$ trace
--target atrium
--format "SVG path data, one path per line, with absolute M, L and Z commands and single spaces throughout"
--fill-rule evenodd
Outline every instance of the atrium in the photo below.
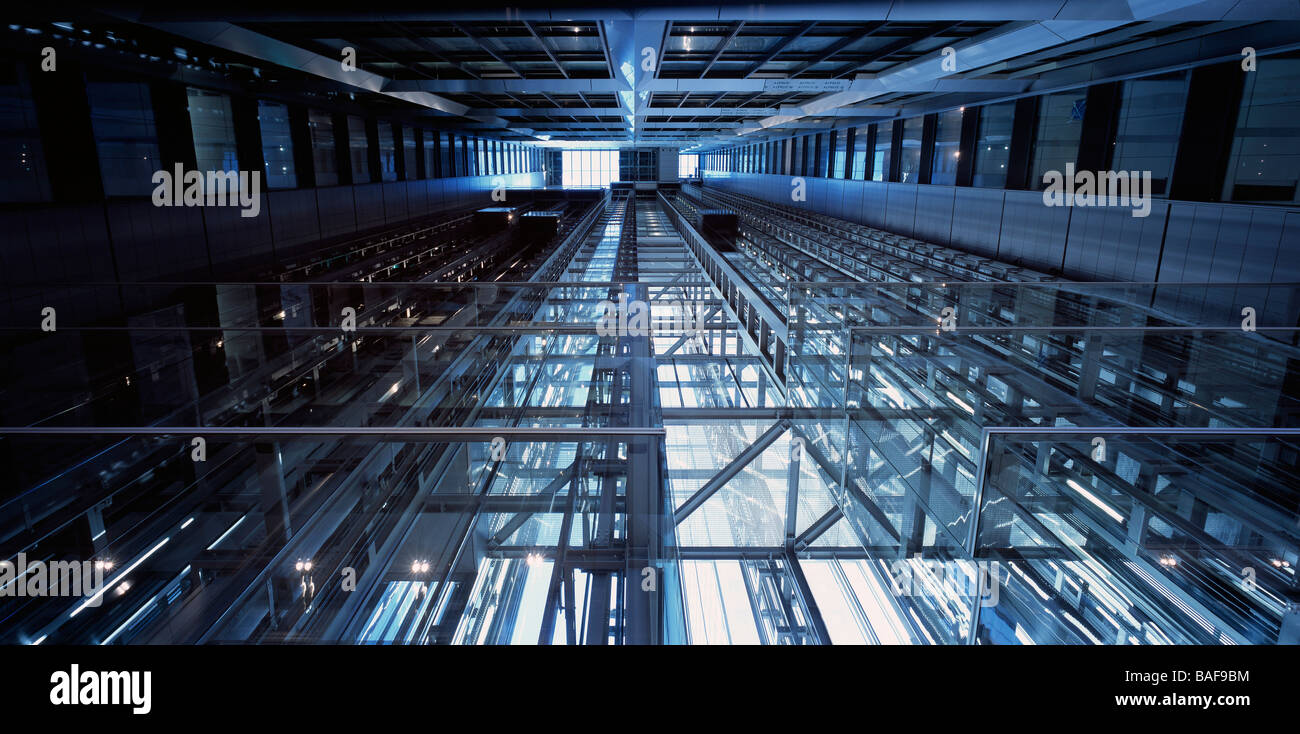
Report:
M 1008 3 L 903 2 L 562 4 L 409 9 L 364 3 L 305 12 L 189 4 L 30 12 L 0 27 L 3 398 L 0 407 L 0 645 L 833 645 L 1268 645 L 1300 642 L 1300 4 L 1279 2 L 1036 0 Z

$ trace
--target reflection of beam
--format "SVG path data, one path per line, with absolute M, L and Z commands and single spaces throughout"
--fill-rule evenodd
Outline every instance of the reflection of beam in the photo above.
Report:
M 795 543 L 796 525 L 798 510 L 798 494 L 800 475 L 800 458 L 801 450 L 796 450 L 796 446 L 801 446 L 802 442 L 792 444 L 787 467 L 787 498 L 785 516 L 785 546 L 787 550 L 792 549 Z
M 494 59 L 505 66 L 522 79 L 526 76 L 522 71 L 509 60 L 497 53 L 488 45 L 484 39 L 471 31 L 460 23 L 453 21 L 451 25 L 475 42 L 480 48 Z
M 845 48 L 863 40 L 873 34 L 884 22 L 870 23 L 866 30 L 854 35 L 848 36 L 831 44 L 815 57 L 789 73 L 789 78 L 795 78 L 817 64 L 826 61 Z
M 488 548 L 501 544 L 511 537 L 532 515 L 532 511 L 522 511 L 511 517 L 488 541 Z M 562 487 L 570 481 L 577 465 L 576 461 L 565 469 L 553 480 L 536 495 L 540 499 L 552 498 Z
M 604 25 L 604 21 L 596 21 L 595 24 L 598 34 L 602 53 L 609 73 L 609 82 L 615 82 L 617 79 L 617 74 L 610 49 L 607 34 Z M 625 86 L 619 86 L 618 89 L 623 89 Z M 615 91 L 612 87 L 609 91 Z
M 737 35 L 744 25 L 744 21 L 737 21 L 733 25 L 728 35 L 720 41 L 713 54 L 701 72 L 699 77 L 704 78 L 708 73 L 726 48 Z
M 677 555 L 684 560 L 738 560 L 747 559 L 760 560 L 783 555 L 784 548 L 767 546 L 687 546 L 677 548 Z M 795 555 L 802 559 L 863 560 L 873 561 L 897 556 L 897 545 L 866 545 L 856 544 L 849 546 L 815 546 L 796 551 Z M 998 549 L 995 555 L 988 556 L 1001 561 L 1054 560 L 1073 560 L 1077 558 L 1069 549 L 1057 545 L 1016 549 Z M 922 558 L 935 558 L 941 560 L 951 560 L 943 549 L 935 547 L 922 554 Z M 530 552 L 537 552 L 537 547 L 516 547 L 513 557 L 524 557 Z M 492 556 L 499 555 L 499 551 L 493 551 Z
M 551 107 L 476 107 L 469 110 L 470 114 L 515 116 L 536 115 L 566 116 L 571 117 L 576 113 L 586 116 L 620 116 L 626 111 L 623 107 L 565 107 L 556 105 Z M 641 110 L 647 115 L 682 116 L 753 116 L 778 114 L 781 110 L 775 107 L 757 108 L 686 106 L 648 107 Z M 846 110 L 865 109 L 864 114 L 891 116 L 897 112 L 898 107 L 864 106 L 860 108 L 846 108 Z M 612 124 L 607 122 L 593 122 L 591 124 Z M 545 98 L 550 96 L 545 93 L 541 93 Z
M 794 539 L 793 546 L 795 551 L 801 551 L 836 524 L 842 516 L 842 512 L 838 506 L 833 506 L 830 510 L 808 527 L 804 532 Z
M 525 20 L 523 22 L 528 31 L 541 47 L 548 57 L 566 79 L 569 78 L 568 72 L 564 66 L 550 49 L 548 45 L 545 41 L 537 32 L 532 22 Z
M 629 86 L 625 79 L 531 79 L 419 79 L 387 81 L 382 90 L 387 93 L 411 93 L 415 92 L 467 94 L 480 93 L 504 94 L 508 92 L 564 94 L 608 94 L 628 90 Z M 908 76 L 879 76 L 841 81 L 836 86 L 826 82 L 825 87 L 872 96 L 892 91 L 928 91 L 1012 93 L 1028 89 L 1033 80 L 1025 79 L 950 78 L 945 79 L 915 78 Z M 769 92 L 775 80 L 760 78 L 738 79 L 712 78 L 651 78 L 645 80 L 641 89 L 658 93 L 728 93 L 757 95 Z M 649 114 L 660 108 L 644 107 Z M 751 112 L 762 112 L 762 108 L 751 108 Z M 790 93 L 791 89 L 781 89 L 779 93 Z
M 85 436 L 161 436 L 241 439 L 274 437 L 281 438 L 353 437 L 399 442 L 463 443 L 491 441 L 494 437 L 513 438 L 535 442 L 560 442 L 585 440 L 599 436 L 624 437 L 664 436 L 666 431 L 661 427 L 544 427 L 430 427 L 408 426 L 377 427 L 373 426 L 233 427 L 191 426 L 103 427 L 1 427 L 0 435 L 68 437 Z
M 414 34 L 401 24 L 395 22 L 389 24 L 399 33 L 420 48 L 422 52 L 427 53 L 441 63 L 445 63 L 465 74 L 475 79 L 482 78 L 479 74 L 446 56 L 433 44 L 425 37 Z
M 871 56 L 864 60 L 847 65 L 832 73 L 832 77 L 839 78 L 916 44 L 955 29 L 960 23 L 944 24 L 935 30 L 928 30 L 920 34 L 907 36 L 872 52 Z
M 747 69 L 742 77 L 748 79 L 764 65 L 774 59 L 792 43 L 805 35 L 815 26 L 815 22 L 810 21 L 804 23 L 792 34 L 785 37 L 776 43 L 772 49 Z
M 362 69 L 344 70 L 341 63 L 342 57 L 330 58 L 226 22 L 205 22 L 201 23 L 158 23 L 146 24 L 159 30 L 239 54 L 334 81 L 344 85 L 379 94 L 383 94 L 448 114 L 462 116 L 468 111 L 468 107 L 425 90 L 387 90 L 392 80 Z M 498 118 L 490 118 L 482 121 L 498 122 L 505 128 L 509 123 Z
M 429 513 L 454 513 L 474 510 L 480 508 L 483 514 L 532 513 L 557 514 L 563 511 L 563 507 L 552 506 L 552 500 L 534 495 L 496 495 L 482 496 L 463 494 L 430 494 L 421 511 Z M 621 500 L 617 500 L 614 505 L 614 512 L 623 512 L 626 504 Z
M 899 535 L 886 513 L 857 486 L 854 477 L 846 477 L 843 487 L 845 495 L 858 503 L 894 541 L 899 541 Z M 847 468 L 843 462 L 833 462 L 818 446 L 816 442 L 810 440 L 804 435 L 804 455 L 812 459 L 825 474 L 830 477 L 842 476 Z M 832 496 L 839 505 L 841 501 L 832 490 Z M 868 542 L 868 538 L 860 535 L 860 540 L 864 543 Z M 797 427 L 795 433 L 803 433 Z M 851 522 L 850 527 L 857 530 Z M 841 510 L 847 509 L 841 506 Z
M 826 645 L 832 644 L 830 636 L 810 587 L 803 573 L 798 558 L 791 550 L 787 549 L 785 553 L 785 558 L 787 569 L 792 581 L 796 584 L 798 593 L 801 598 L 808 617 L 807 622 L 812 626 L 819 644 Z
M 771 426 L 751 444 L 716 474 L 674 512 L 674 522 L 679 524 L 756 458 L 769 446 L 784 434 L 789 426 L 789 421 L 782 420 Z
M 770 23 L 783 22 L 798 23 L 814 12 L 821 21 L 858 22 L 876 20 L 916 22 L 919 16 L 940 9 L 940 17 L 959 7 L 963 16 L 972 21 L 1001 22 L 1009 15 L 1006 4 L 988 3 L 944 3 L 931 1 L 916 3 L 867 3 L 859 2 L 762 4 L 753 2 L 677 3 L 671 6 L 672 15 L 678 23 L 694 21 L 701 25 L 723 21 L 741 20 Z M 457 13 L 502 19 L 529 19 L 540 22 L 569 22 L 568 18 L 579 15 L 586 20 L 622 20 L 640 8 L 612 3 L 580 3 L 581 11 L 556 9 L 564 4 L 488 3 L 471 8 L 450 10 L 445 6 L 432 3 L 413 5 L 390 3 L 380 6 L 343 4 L 323 5 L 313 11 L 310 19 L 320 22 L 373 22 L 376 13 L 406 22 L 440 22 Z M 149 10 L 135 12 L 148 18 L 184 20 L 226 18 L 239 22 L 302 22 L 302 13 L 255 4 L 209 5 L 191 3 L 169 4 L 136 4 Z M 1088 17 L 1131 21 L 1143 18 L 1131 6 L 1155 12 L 1176 12 L 1179 22 L 1219 20 L 1225 11 L 1219 3 L 1192 4 L 1129 2 L 1085 4 Z M 1026 19 L 1051 20 L 1062 16 L 1062 0 L 1016 0 L 1013 14 Z M 1285 4 L 1279 3 L 1269 9 L 1270 15 L 1293 20 L 1295 11 L 1287 13 Z

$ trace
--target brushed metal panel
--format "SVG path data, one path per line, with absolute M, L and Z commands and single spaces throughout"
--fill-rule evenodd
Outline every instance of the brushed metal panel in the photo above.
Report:
M 268 194 L 268 205 L 275 245 L 278 252 L 286 248 L 320 239 L 320 223 L 317 208 L 316 190 L 310 189 L 293 190 L 275 191 Z
M 914 237 L 929 242 L 945 245 L 949 244 L 951 236 L 955 195 L 955 187 L 943 186 L 917 186 L 914 222 Z
M 242 217 L 240 207 L 225 206 L 203 207 L 203 217 L 210 259 L 216 279 L 237 278 L 243 270 L 266 267 L 274 263 L 271 224 L 271 216 L 268 211 L 268 196 L 260 193 L 259 214 L 254 217 Z
M 996 189 L 968 188 L 961 187 L 954 190 L 953 214 L 950 230 L 950 245 L 975 254 L 991 257 L 996 255 L 1001 232 L 1002 212 L 1004 201 L 1004 191 Z
M 1067 242 L 1064 273 L 1066 277 L 1081 280 L 1150 282 L 1157 276 L 1155 271 L 1169 203 L 1153 200 L 1149 217 L 1134 217 L 1129 207 L 1075 207 L 1071 215 Z
M 863 194 L 861 205 L 864 219 L 863 223 L 876 228 L 885 228 L 886 224 L 888 184 L 881 182 L 863 182 Z
M 386 223 L 392 223 L 408 219 L 408 209 L 405 190 L 406 186 L 405 182 L 388 182 L 380 184 L 383 218 Z
M 844 218 L 850 221 L 861 224 L 869 224 L 866 210 L 864 206 L 864 198 L 866 194 L 866 188 L 863 181 L 846 181 L 844 187 Z
M 201 207 L 156 207 L 148 199 L 111 202 L 107 204 L 109 225 L 117 258 L 119 278 L 122 282 L 157 280 L 212 280 L 210 269 Z
M 913 236 L 916 205 L 916 193 L 917 185 L 900 183 L 887 183 L 886 217 L 885 228 L 892 232 L 908 236 Z
M 1063 261 L 1071 208 L 1063 206 L 1051 207 L 1044 205 L 1041 194 L 1037 192 L 1008 191 L 1004 193 L 1004 206 L 997 259 L 1051 273 L 1059 272 Z
M 337 187 L 316 189 L 320 231 L 321 237 L 330 237 L 341 234 L 354 232 L 357 228 L 355 203 L 352 186 L 341 186 Z

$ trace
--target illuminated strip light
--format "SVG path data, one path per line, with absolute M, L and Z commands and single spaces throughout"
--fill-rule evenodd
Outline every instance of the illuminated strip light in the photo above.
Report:
M 1107 612 L 1104 606 L 1096 606 L 1096 611 L 1114 626 L 1118 630 L 1123 630 L 1123 626 L 1109 614 Z
M 959 452 L 969 460 L 973 461 L 974 457 L 970 451 L 963 443 L 953 436 L 945 429 L 939 433 L 953 448 Z M 920 448 L 924 448 L 923 444 Z
M 1077 628 L 1096 645 L 1103 645 L 1102 641 L 1093 635 L 1086 627 L 1067 611 L 1062 611 L 1061 616 L 1071 623 Z
M 1131 561 L 1127 561 L 1124 563 L 1145 579 L 1153 587 L 1182 610 L 1208 632 L 1212 634 L 1215 630 L 1212 624 L 1201 615 L 1180 599 L 1171 593 L 1159 582 L 1137 564 Z
M 218 545 L 246 519 L 247 515 L 243 516 L 237 521 L 212 544 L 206 550 L 213 550 Z
M 946 391 L 946 395 L 960 407 L 972 415 L 975 413 L 974 408 L 950 391 Z
M 1024 628 L 1017 624 L 1015 630 L 1015 637 L 1025 645 L 1036 645 L 1036 643 Z
M 157 596 L 152 598 L 100 643 L 102 645 L 109 645 L 121 632 L 127 628 L 145 612 L 151 609 L 157 603 Z
M 6 584 L 0 587 L 0 591 L 2 591 L 17 583 L 21 580 L 28 574 L 36 570 L 39 566 L 36 564 L 28 564 L 25 568 L 22 574 L 16 574 L 13 580 Z M 12 565 L 17 565 L 12 562 L 8 562 Z
M 1117 522 L 1124 522 L 1125 518 L 1112 507 L 1104 502 L 1099 498 L 1076 481 L 1072 479 L 1067 479 L 1066 484 L 1080 495 L 1103 511 Z
M 191 517 L 181 525 L 181 529 L 184 529 L 194 522 L 195 518 Z
M 909 614 L 916 623 L 916 627 L 926 638 L 930 644 L 934 645 L 938 644 L 935 640 L 929 633 L 921 619 L 917 614 L 914 608 L 910 606 L 907 609 Z
M 114 586 L 129 574 L 133 570 L 149 558 L 170 540 L 170 537 L 165 538 L 132 564 L 117 575 L 112 581 L 105 583 L 99 591 L 93 596 L 85 600 L 75 609 L 69 614 L 69 618 L 74 617 L 93 602 L 94 600 L 102 597 L 107 589 Z
M 42 635 L 34 641 L 30 643 L 32 646 L 39 645 L 47 639 L 48 635 Z
M 1050 600 L 1051 597 L 1045 592 L 1021 569 L 1015 563 L 1008 563 L 1011 567 L 1023 580 L 1029 586 L 1045 601 Z

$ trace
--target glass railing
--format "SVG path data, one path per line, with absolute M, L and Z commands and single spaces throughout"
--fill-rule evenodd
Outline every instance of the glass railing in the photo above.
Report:
M 664 522 L 652 528 L 667 640 L 710 624 L 681 616 L 712 603 L 689 585 L 728 577 L 754 596 L 796 583 L 802 604 L 832 588 L 866 641 L 912 643 L 1262 643 L 1276 641 L 1300 557 L 1297 309 L 1300 285 L 784 282 L 773 315 L 742 298 L 730 317 L 717 294 L 740 298 L 726 273 L 721 287 L 693 268 L 672 279 L 617 283 L 599 279 L 623 258 L 621 225 L 610 227 L 574 242 L 562 283 L 154 284 L 130 286 L 142 300 L 171 299 L 183 307 L 125 323 L 102 323 L 89 311 L 60 312 L 56 332 L 41 331 L 40 306 L 17 289 L 1 337 L 21 354 L 72 354 L 46 375 L 23 374 L 7 385 L 0 445 L 14 460 L 0 499 L 0 542 L 8 549 L 87 545 L 150 577 L 108 615 L 29 612 L 52 639 L 162 640 L 146 620 L 187 599 L 191 583 L 223 583 L 204 597 L 219 619 L 174 606 L 166 616 L 205 641 L 475 642 L 556 641 L 610 633 L 598 620 L 581 626 L 555 598 L 587 584 L 606 597 L 639 589 L 626 564 L 603 577 L 556 579 L 554 559 L 626 532 L 631 446 L 646 437 L 665 443 L 659 504 L 639 510 Z M 621 292 L 647 301 L 649 338 L 634 357 L 601 335 L 607 306 Z M 755 623 L 756 640 L 801 642 L 826 638 L 798 606 Z M 248 541 L 198 549 L 209 570 L 194 572 L 193 548 L 173 541 L 196 529 Z M 779 373 L 740 337 L 775 333 L 787 340 Z M 636 360 L 653 376 L 647 396 L 612 377 Z M 361 596 L 334 587 L 346 567 L 364 574 Z M 120 297 L 114 285 L 79 285 L 88 303 Z M 683 301 L 710 314 L 704 323 L 681 323 Z M 803 620 L 797 631 L 773 620 Z
M 1293 597 L 1300 536 L 1297 524 L 1295 455 L 1300 446 L 1300 428 L 1141 428 L 1119 429 L 1075 427 L 1038 429 L 990 429 L 986 432 L 973 547 L 975 558 L 1012 568 L 1006 576 L 1009 603 L 982 610 L 979 636 L 1020 629 L 1034 640 L 1088 644 L 1187 643 L 1276 643 L 1282 617 Z
M 795 421 L 801 432 L 818 437 L 816 462 L 838 485 L 832 490 L 859 543 L 877 560 L 913 559 L 909 566 L 954 563 L 1001 566 L 1003 603 L 944 608 L 942 594 L 901 595 L 917 606 L 914 621 L 931 639 L 967 642 L 1062 642 L 1091 644 L 1275 642 L 1293 586 L 1300 545 L 1300 388 L 1292 379 L 1298 362 L 1295 285 L 992 284 L 974 283 L 854 284 L 797 283 L 791 287 L 789 393 L 791 406 L 837 412 L 840 420 Z
M 523 427 L 500 418 L 482 418 L 472 426 L 329 429 L 248 427 L 196 435 L 158 431 L 127 436 L 116 448 L 126 456 L 149 455 L 148 467 L 125 477 L 97 477 L 113 487 L 89 508 L 74 507 L 83 497 L 62 481 L 61 517 L 35 527 L 41 541 L 27 548 L 26 558 L 109 564 L 87 593 L 6 598 L 6 643 L 28 643 L 41 636 L 56 642 L 358 642 L 365 638 L 359 620 L 378 607 L 383 591 L 394 581 L 434 584 L 462 581 L 460 572 L 486 558 L 519 560 L 531 568 L 554 558 L 561 547 L 577 554 L 597 543 L 607 530 L 616 541 L 627 531 L 624 484 L 609 479 L 627 474 L 627 441 L 663 436 L 663 430 L 585 425 L 581 418 L 531 419 Z M 101 440 L 90 427 L 79 434 L 4 437 L 11 449 L 32 455 L 76 455 Z M 100 525 L 83 557 L 51 559 L 40 549 L 76 547 L 86 528 L 67 520 L 77 510 L 93 512 Z M 149 625 L 160 615 L 183 621 L 176 628 Z M 671 548 L 648 563 L 672 562 Z M 201 586 L 206 601 L 187 607 Z M 542 604 L 534 588 L 527 603 Z

